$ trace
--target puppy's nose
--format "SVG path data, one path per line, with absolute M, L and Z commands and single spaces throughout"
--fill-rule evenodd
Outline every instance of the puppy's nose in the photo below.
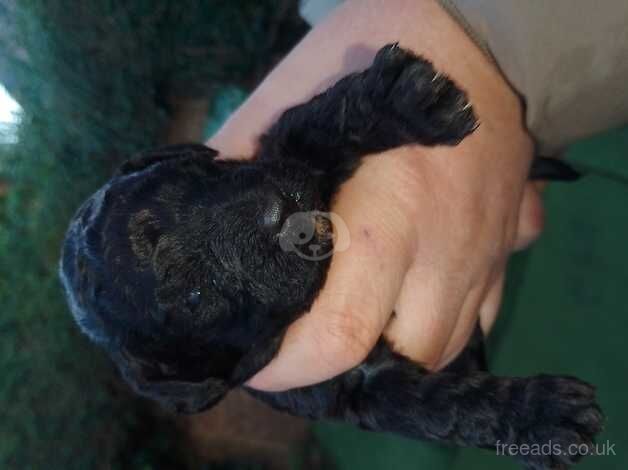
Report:
M 293 204 L 288 200 L 276 189 L 272 189 L 265 193 L 264 198 L 264 207 L 261 216 L 261 222 L 264 227 L 274 230 L 280 230 L 287 217 L 296 210 Z
M 264 227 L 271 228 L 280 227 L 284 219 L 285 207 L 286 205 L 283 197 L 278 191 L 272 190 L 265 194 L 264 207 L 262 215 L 262 223 Z

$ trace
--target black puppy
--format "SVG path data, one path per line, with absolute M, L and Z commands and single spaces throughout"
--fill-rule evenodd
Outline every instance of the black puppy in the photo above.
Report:
M 65 238 L 60 272 L 72 313 L 83 331 L 110 353 L 126 380 L 140 393 L 175 411 L 189 413 L 205 410 L 255 374 L 275 356 L 287 326 L 308 309 L 324 283 L 329 256 L 306 256 L 299 237 L 307 236 L 311 254 L 330 253 L 333 241 L 332 226 L 324 216 L 339 185 L 351 175 L 364 156 L 406 144 L 455 145 L 476 128 L 476 119 L 465 94 L 424 60 L 394 45 L 383 47 L 368 70 L 348 76 L 310 102 L 287 110 L 262 139 L 260 152 L 252 162 L 215 161 L 216 152 L 201 145 L 181 145 L 149 152 L 124 164 L 115 176 L 79 208 Z M 459 358 L 446 370 L 432 374 L 394 351 L 381 339 L 362 365 L 322 384 L 281 393 L 250 392 L 277 408 L 308 418 L 338 418 L 370 430 L 394 432 L 409 437 L 494 449 L 501 444 L 560 444 L 565 454 L 517 456 L 531 469 L 564 468 L 578 458 L 567 453 L 569 444 L 591 444 L 603 421 L 592 387 L 574 378 L 542 375 L 528 378 L 498 378 L 485 371 L 481 335 L 479 331 Z M 532 175 L 567 179 L 576 176 L 560 164 L 538 159 Z

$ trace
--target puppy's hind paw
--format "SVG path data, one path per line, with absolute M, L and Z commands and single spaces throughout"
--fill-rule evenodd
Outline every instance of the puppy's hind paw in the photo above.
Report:
M 525 389 L 525 404 L 522 413 L 522 424 L 517 441 L 520 451 L 514 456 L 521 460 L 529 470 L 567 469 L 594 450 L 594 436 L 602 430 L 604 418 L 602 412 L 595 399 L 595 389 L 590 385 L 575 378 L 543 375 L 530 380 Z M 521 451 L 524 444 L 528 445 L 526 455 Z M 533 445 L 536 452 L 531 452 Z
M 394 125 L 395 131 L 404 136 L 403 141 L 414 142 L 426 145 L 455 145 L 474 130 L 478 124 L 472 107 L 465 93 L 443 74 L 436 71 L 430 62 L 395 43 L 383 47 L 377 54 L 366 78 L 365 86 L 369 90 L 376 106 Z
M 410 64 L 406 66 L 397 81 L 390 95 L 396 112 L 407 120 L 407 126 L 415 132 L 422 134 L 424 143 L 433 144 L 455 145 L 477 128 L 478 124 L 473 108 L 465 92 L 459 88 L 445 75 L 435 70 L 431 63 L 417 56 Z

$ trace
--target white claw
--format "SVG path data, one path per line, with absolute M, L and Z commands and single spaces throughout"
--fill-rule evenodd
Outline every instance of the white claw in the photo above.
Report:
M 467 102 L 463 108 L 461 109 L 464 111 L 465 111 L 470 108 L 472 107 L 470 106 L 472 106 L 470 102 Z
M 436 72 L 432 80 L 432 82 L 434 82 L 439 79 L 440 75 L 441 76 L 440 72 Z

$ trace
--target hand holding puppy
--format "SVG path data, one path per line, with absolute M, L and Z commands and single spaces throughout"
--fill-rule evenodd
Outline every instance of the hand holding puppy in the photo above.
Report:
M 406 147 L 367 159 L 340 191 L 332 210 L 341 216 L 351 232 L 351 248 L 334 254 L 326 283 L 311 311 L 290 327 L 277 357 L 248 383 L 262 390 L 280 390 L 316 383 L 336 375 L 362 362 L 382 332 L 401 352 L 433 369 L 444 365 L 463 349 L 479 317 L 486 332 L 495 320 L 501 297 L 505 264 L 512 250 L 528 245 L 542 230 L 542 205 L 533 184 L 526 183 L 533 147 L 524 127 L 520 101 L 500 75 L 459 28 L 435 3 L 399 1 L 395 8 L 378 8 L 378 1 L 349 2 L 309 34 L 235 114 L 209 144 L 225 155 L 249 155 L 254 152 L 257 137 L 282 110 L 307 98 L 339 77 L 369 64 L 378 46 L 400 38 L 401 44 L 431 59 L 439 69 L 449 74 L 468 92 L 480 121 L 480 127 L 458 147 Z

